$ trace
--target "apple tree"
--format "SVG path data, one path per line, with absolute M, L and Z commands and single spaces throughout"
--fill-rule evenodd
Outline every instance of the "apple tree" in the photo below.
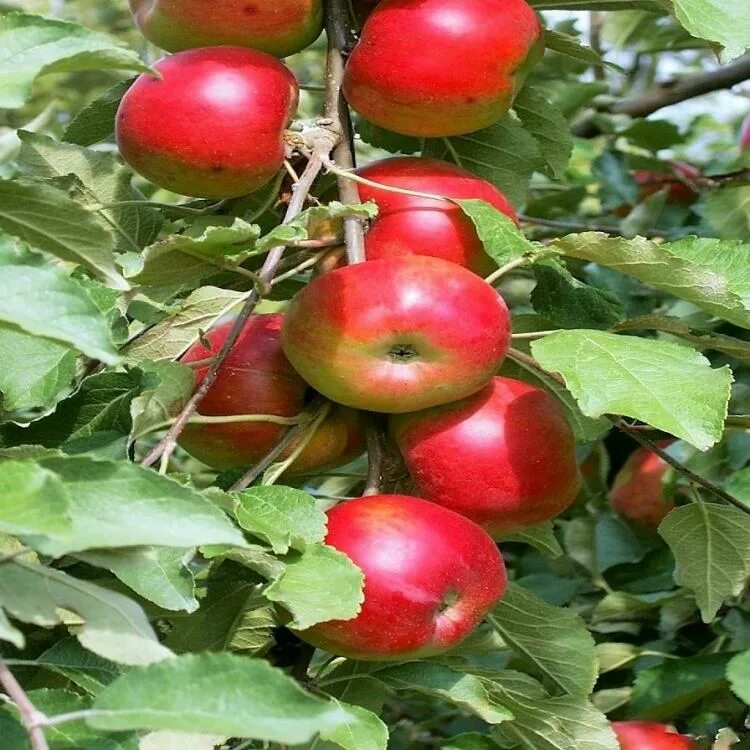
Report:
M 742 750 L 750 744 L 750 172 L 750 4 L 739 0 L 0 0 L 0 750 Z

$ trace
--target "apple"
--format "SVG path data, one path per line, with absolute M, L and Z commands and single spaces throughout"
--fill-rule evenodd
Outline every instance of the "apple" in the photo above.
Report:
M 225 416 L 255 414 L 270 414 L 283 417 L 294 417 L 302 411 L 309 396 L 309 386 L 296 372 L 283 354 L 280 339 L 283 314 L 251 315 L 219 371 L 217 379 L 201 402 L 199 409 L 201 416 Z M 179 444 L 191 455 L 214 469 L 225 470 L 251 465 L 262 459 L 281 437 L 287 426 L 271 422 L 247 422 L 213 424 L 189 423 L 179 438 Z M 358 413 L 343 407 L 335 407 L 286 473 L 297 474 L 323 470 L 345 464 L 364 450 L 364 439 Z M 215 327 L 204 335 L 205 342 L 196 342 L 180 359 L 185 364 L 209 359 L 217 354 L 234 323 L 230 320 Z M 195 369 L 196 386 L 200 384 L 208 371 L 209 363 Z M 282 457 L 289 455 L 295 448 L 293 444 Z
M 361 36 L 348 61 L 343 82 L 345 96 L 352 107 L 370 122 L 398 133 L 420 137 L 443 137 L 471 132 L 491 125 L 507 113 L 529 70 L 543 55 L 543 34 L 538 18 L 525 0 L 382 0 L 364 23 Z
M 750 115 L 748 115 L 742 124 L 740 132 L 740 146 L 741 150 L 750 149 Z
M 664 478 L 671 468 L 661 457 L 645 448 L 639 448 L 631 454 L 614 479 L 609 496 L 610 503 L 617 513 L 627 520 L 655 530 L 664 518 L 674 507 L 674 500 L 665 494 Z M 667 448 L 673 440 L 658 441 L 659 448 Z
M 244 195 L 267 183 L 283 165 L 284 150 L 283 132 L 297 108 L 298 86 L 292 73 L 277 59 L 264 53 L 240 47 L 211 47 L 181 52 L 164 58 L 154 65 L 161 78 L 145 74 L 140 76 L 123 97 L 116 115 L 116 137 L 120 153 L 133 169 L 159 186 L 184 195 L 220 199 Z
M 612 726 L 618 738 L 622 750 L 698 750 L 698 745 L 688 736 L 676 733 L 672 728 L 666 725 L 654 722 L 636 721 L 623 721 L 621 722 L 613 722 Z
M 667 189 L 667 203 L 689 205 L 696 201 L 699 195 L 694 189 L 679 177 L 682 177 L 692 181 L 701 177 L 700 171 L 691 165 L 683 162 L 675 161 L 667 163 L 673 172 L 657 172 L 646 170 L 636 170 L 633 174 L 635 180 L 639 187 L 639 199 L 643 199 L 663 189 Z
M 295 296 L 286 314 L 282 332 L 283 349 L 290 362 L 312 387 L 333 401 L 356 408 L 389 413 L 408 412 L 460 399 L 481 389 L 488 382 L 508 351 L 511 320 L 506 305 L 494 289 L 468 270 L 439 258 L 414 255 L 375 260 L 332 270 L 315 278 Z
M 392 416 L 389 421 L 390 432 L 398 446 L 420 496 L 466 516 L 494 536 L 520 530 L 557 516 L 574 502 L 580 488 L 573 434 L 557 398 L 522 381 L 497 376 L 483 390 L 461 401 L 413 413 Z
M 195 48 L 222 45 L 250 47 L 282 58 L 305 49 L 320 35 L 323 23 L 322 0 L 198 0 L 128 0 L 136 23 L 144 36 L 162 49 L 172 52 Z
M 416 254 L 440 257 L 466 267 L 484 277 L 497 266 L 486 254 L 473 222 L 457 205 L 448 202 L 395 193 L 360 184 L 359 190 L 361 201 L 375 201 L 380 209 L 366 237 L 367 259 L 387 258 L 396 255 Z M 502 192 L 490 183 L 459 167 L 437 159 L 413 157 L 393 157 L 369 164 L 356 171 L 359 175 L 372 181 L 390 186 L 454 198 L 484 200 L 515 221 L 516 216 L 512 206 Z
M 329 511 L 326 543 L 348 556 L 364 573 L 364 599 L 360 613 L 353 620 L 324 622 L 298 633 L 303 640 L 334 654 L 362 660 L 400 660 L 436 655 L 454 647 L 476 627 L 505 591 L 507 581 L 504 562 L 494 542 L 483 530 L 464 517 L 421 499 L 400 495 L 377 495 L 344 502 Z

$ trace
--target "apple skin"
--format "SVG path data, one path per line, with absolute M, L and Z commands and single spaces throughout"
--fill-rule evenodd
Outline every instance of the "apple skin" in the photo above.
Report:
M 743 122 L 740 131 L 740 147 L 743 151 L 750 148 L 750 115 L 748 115 Z
M 610 502 L 615 511 L 624 518 L 639 525 L 655 530 L 666 516 L 675 507 L 674 500 L 665 496 L 663 481 L 664 476 L 670 469 L 669 465 L 658 455 L 644 448 L 638 448 L 629 457 L 615 477 L 609 495 Z M 656 443 L 662 448 L 668 447 L 673 441 L 667 440 Z
M 304 49 L 314 42 L 322 30 L 323 16 L 322 0 L 196 0 L 129 0 L 130 9 L 137 25 L 146 38 L 161 48 L 170 52 L 220 45 L 248 47 L 280 57 L 288 56 Z
M 361 611 L 354 619 L 321 623 L 297 634 L 304 640 L 331 653 L 361 660 L 393 660 L 417 658 L 439 654 L 455 646 L 474 629 L 503 594 L 507 584 L 504 562 L 495 544 L 483 530 L 462 516 L 421 499 L 402 495 L 377 495 L 348 501 L 329 510 L 326 543 L 348 556 L 365 574 L 364 599 Z
M 282 352 L 280 338 L 283 314 L 251 316 L 222 366 L 217 379 L 200 404 L 200 414 L 206 416 L 223 416 L 249 414 L 270 414 L 291 418 L 303 411 L 309 391 L 308 385 L 295 371 Z M 220 424 L 188 424 L 179 439 L 179 444 L 194 457 L 215 469 L 222 471 L 254 464 L 266 455 L 284 433 L 286 426 L 268 422 L 244 422 Z M 300 455 L 287 471 L 288 475 L 320 471 L 347 463 L 364 450 L 364 437 L 358 413 L 343 407 L 334 407 Z M 225 340 L 233 324 L 231 320 L 215 327 L 204 336 L 211 348 L 198 341 L 180 359 L 185 364 L 210 358 L 216 354 Z M 209 369 L 205 366 L 195 370 L 197 387 Z M 282 457 L 288 456 L 295 448 L 293 444 Z
M 364 23 L 361 36 L 348 61 L 343 82 L 345 96 L 352 107 L 370 122 L 398 133 L 419 137 L 442 137 L 471 132 L 491 125 L 507 113 L 529 70 L 543 55 L 543 34 L 538 18 L 525 0 L 382 0 Z
M 636 170 L 633 174 L 635 180 L 639 187 L 639 199 L 641 200 L 663 189 L 667 188 L 667 203 L 689 205 L 698 200 L 699 194 L 688 185 L 680 179 L 680 175 L 690 180 L 701 178 L 701 172 L 690 164 L 675 161 L 668 163 L 673 172 L 654 172 L 646 170 Z
M 298 85 L 292 73 L 277 59 L 264 53 L 240 47 L 212 47 L 175 53 L 154 64 L 162 78 L 142 74 L 123 97 L 116 116 L 116 137 L 120 153 L 133 169 L 159 186 L 184 195 L 217 199 L 241 196 L 260 187 L 271 179 L 282 166 L 284 158 L 283 132 L 296 110 L 298 99 Z
M 505 377 L 496 377 L 482 391 L 461 401 L 413 413 L 393 416 L 389 421 L 390 433 L 398 446 L 420 496 L 466 516 L 495 536 L 520 530 L 557 516 L 575 500 L 581 485 L 575 453 L 574 436 L 558 401 L 550 394 L 523 382 Z
M 360 184 L 359 190 L 361 201 L 374 201 L 378 204 L 379 212 L 366 236 L 366 251 L 368 260 L 412 254 L 439 257 L 466 267 L 484 277 L 497 266 L 486 254 L 472 221 L 458 206 L 447 202 L 394 193 Z M 459 167 L 437 159 L 413 157 L 393 157 L 369 164 L 356 171 L 363 178 L 391 186 L 460 199 L 483 199 L 516 222 L 516 216 L 513 208 L 502 192 L 488 182 Z
M 690 737 L 676 733 L 672 728 L 666 725 L 654 722 L 636 721 L 623 721 L 621 722 L 613 722 L 612 726 L 619 740 L 622 750 L 698 750 L 698 745 Z
M 315 278 L 297 294 L 286 313 L 282 334 L 284 353 L 310 385 L 331 400 L 355 408 L 388 413 L 408 412 L 456 400 L 472 394 L 487 384 L 507 353 L 510 336 L 510 317 L 505 303 L 493 288 L 468 270 L 438 258 L 412 255 L 366 262 L 333 270 Z

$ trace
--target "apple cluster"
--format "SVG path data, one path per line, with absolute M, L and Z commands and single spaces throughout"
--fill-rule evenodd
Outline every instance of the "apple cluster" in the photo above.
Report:
M 502 596 L 507 583 L 504 562 L 495 540 L 557 516 L 574 501 L 580 486 L 572 433 L 557 399 L 536 387 L 497 374 L 509 349 L 512 322 L 503 298 L 483 277 L 494 268 L 471 221 L 456 204 L 439 197 L 482 199 L 515 220 L 514 209 L 498 189 L 461 168 L 433 159 L 401 156 L 361 167 L 362 199 L 377 202 L 379 211 L 366 236 L 366 262 L 346 266 L 340 256 L 325 264 L 282 313 L 250 317 L 200 406 L 201 414 L 179 437 L 184 450 L 218 471 L 250 466 L 265 457 L 311 400 L 323 396 L 333 405 L 308 442 L 287 445 L 288 475 L 322 472 L 347 463 L 364 451 L 363 412 L 387 414 L 388 438 L 403 458 L 418 496 L 376 495 L 347 501 L 329 510 L 326 542 L 349 556 L 365 572 L 364 603 L 354 620 L 326 622 L 300 633 L 301 638 L 337 654 L 359 659 L 399 659 L 437 654 L 462 641 Z M 221 199 L 243 195 L 263 185 L 282 167 L 285 130 L 297 106 L 298 84 L 289 69 L 276 58 L 306 47 L 321 30 L 320 0 L 288 0 L 271 3 L 247 0 L 130 0 L 135 20 L 148 38 L 172 53 L 154 65 L 159 77 L 144 74 L 129 88 L 118 110 L 116 133 L 121 154 L 137 171 L 160 186 L 187 195 Z M 508 111 L 528 69 L 542 54 L 542 31 L 534 11 L 522 0 L 386 0 L 361 6 L 361 13 L 371 10 L 346 69 L 343 88 L 351 105 L 373 123 L 410 136 L 446 136 L 486 127 Z M 233 324 L 224 320 L 183 354 L 199 385 Z

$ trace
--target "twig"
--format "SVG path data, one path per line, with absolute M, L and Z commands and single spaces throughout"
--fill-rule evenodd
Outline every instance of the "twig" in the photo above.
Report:
M 644 117 L 664 107 L 718 90 L 727 89 L 750 78 L 750 55 L 746 55 L 733 63 L 710 71 L 667 81 L 647 90 L 639 95 L 622 99 L 609 107 L 607 111 L 617 114 L 625 114 L 635 117 Z M 596 136 L 602 131 L 591 119 L 586 119 L 573 128 L 573 133 L 577 136 L 586 138 Z
M 368 471 L 362 497 L 381 494 L 384 477 L 386 456 L 383 443 L 383 433 L 377 415 L 367 413 L 364 417 L 364 426 L 368 459 Z
M 574 231 L 581 232 L 591 231 L 600 232 L 617 236 L 623 236 L 623 230 L 615 226 L 590 224 L 549 219 L 540 217 L 535 217 L 519 214 L 518 217 L 521 222 L 535 225 Z M 662 236 L 664 232 L 650 231 L 645 231 L 640 233 L 641 235 L 649 238 Z
M 731 504 L 746 513 L 750 514 L 750 508 L 737 498 L 696 473 L 662 449 L 658 444 L 643 434 L 641 430 L 628 424 L 621 416 L 608 414 L 604 416 L 617 428 L 631 437 L 643 447 L 657 455 L 691 482 L 701 487 L 715 496 Z M 545 375 L 564 387 L 566 381 L 558 374 L 547 371 L 531 356 L 518 350 L 511 348 L 508 355 L 512 360 Z
M 230 488 L 229 492 L 239 492 L 250 486 L 255 479 L 259 476 L 277 460 L 298 438 L 302 428 L 302 424 L 291 427 L 285 431 L 279 440 L 273 447 L 259 462 L 248 469 Z
M 308 670 L 315 652 L 315 647 L 302 642 L 298 656 L 291 670 L 291 675 L 299 681 L 306 681 L 308 678 Z
M 164 468 L 176 447 L 177 439 L 209 390 L 216 380 L 221 366 L 236 342 L 241 332 L 260 299 L 258 289 L 254 288 L 250 293 L 214 361 L 201 383 L 183 409 L 168 432 L 146 455 L 140 463 L 144 466 L 152 466 L 160 457 Z M 293 187 L 293 193 L 285 214 L 284 223 L 288 223 L 302 211 L 307 196 L 322 167 L 323 152 L 327 146 L 321 141 L 314 150 L 300 179 Z M 269 285 L 282 258 L 285 248 L 283 244 L 270 249 L 258 276 L 265 284 Z
M 341 138 L 333 150 L 333 161 L 343 169 L 353 169 L 355 165 L 351 137 L 351 123 L 349 113 L 341 91 L 345 64 L 345 55 L 350 33 L 350 18 L 347 0 L 328 0 L 326 4 L 326 29 L 328 41 L 328 49 L 326 61 L 326 81 L 325 116 L 331 123 L 335 131 L 341 134 Z M 365 261 L 364 234 L 361 218 L 347 215 L 344 219 L 344 231 L 349 265 Z M 338 177 L 338 185 L 340 200 L 346 204 L 356 204 L 360 202 L 358 189 L 354 182 Z
M 0 657 L 0 684 L 18 709 L 21 721 L 28 735 L 32 750 L 50 750 L 46 739 L 42 725 L 47 721 L 47 717 L 35 707 L 4 661 Z
M 492 285 L 503 276 L 514 269 L 528 264 L 530 260 L 527 256 L 523 255 L 509 262 L 502 266 L 485 278 L 486 283 Z
M 554 330 L 532 331 L 534 332 L 516 333 L 512 334 L 510 338 L 520 340 L 527 339 L 532 339 L 541 338 L 559 332 L 563 329 L 552 329 Z
M 326 253 L 328 251 L 322 251 L 315 254 L 291 269 L 275 277 L 272 282 L 272 286 L 293 277 L 315 265 Z

